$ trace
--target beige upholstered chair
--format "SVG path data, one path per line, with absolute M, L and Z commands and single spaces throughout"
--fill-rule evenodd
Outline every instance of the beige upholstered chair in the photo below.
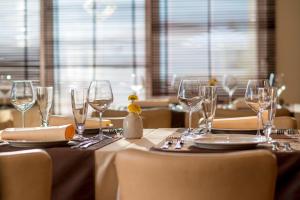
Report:
M 12 113 L 10 109 L 5 109 L 7 110 L 0 110 L 0 130 L 4 129 L 8 127 L 13 127 L 13 117 Z
M 274 196 L 275 182 L 277 171 L 276 159 L 271 152 L 264 150 L 259 150 L 229 153 L 203 154 L 170 154 L 149 152 L 131 149 L 119 152 L 116 157 L 116 166 L 119 183 L 120 200 L 152 200 L 156 199 L 173 200 L 178 200 L 187 199 L 192 200 L 196 199 L 223 200 L 272 200 Z
M 51 160 L 49 156 L 45 151 L 39 150 L 23 150 L 25 151 L 8 152 L 4 153 L 0 153 L 0 199 L 7 200 L 51 200 L 52 166 Z

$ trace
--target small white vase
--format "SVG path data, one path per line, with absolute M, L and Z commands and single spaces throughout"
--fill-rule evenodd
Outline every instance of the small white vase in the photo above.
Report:
M 130 112 L 129 113 L 124 119 L 123 122 L 123 127 L 124 131 L 123 132 L 123 136 L 128 139 L 138 139 L 142 137 L 143 135 L 143 122 L 141 118 L 138 114 Z

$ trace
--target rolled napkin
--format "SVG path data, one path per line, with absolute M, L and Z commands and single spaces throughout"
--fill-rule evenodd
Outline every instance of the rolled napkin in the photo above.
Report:
M 257 118 L 255 117 L 238 117 L 236 118 L 230 118 L 218 119 L 214 119 L 213 124 L 213 128 L 218 129 L 251 129 L 257 129 Z
M 73 137 L 75 133 L 75 129 L 73 125 L 69 124 L 67 125 L 58 126 L 44 127 L 20 128 L 10 128 L 4 129 L 1 133 L 1 139 L 4 140 L 19 140 L 38 141 L 54 141 L 67 140 L 71 140 Z
M 75 126 L 74 120 L 73 117 L 69 117 L 57 115 L 53 115 L 49 117 L 49 124 L 52 126 L 57 126 L 65 124 L 72 124 Z M 85 127 L 88 128 L 92 129 L 95 128 L 99 128 L 99 119 L 97 118 L 89 118 L 86 120 Z M 111 127 L 111 120 L 105 119 L 103 119 L 102 122 L 102 126 L 103 128 L 107 127 Z
M 241 117 L 229 118 L 215 119 L 214 118 L 212 127 L 216 129 L 240 129 L 249 130 L 253 130 L 257 129 L 257 117 L 255 116 L 250 116 L 248 117 Z M 263 115 L 264 120 L 268 119 L 267 118 L 267 112 L 264 112 Z M 262 125 L 260 122 L 260 126 L 262 129 Z

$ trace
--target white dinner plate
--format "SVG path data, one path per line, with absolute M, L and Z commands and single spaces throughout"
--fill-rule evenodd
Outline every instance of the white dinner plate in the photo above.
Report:
M 208 149 L 246 149 L 255 148 L 258 144 L 266 142 L 266 140 L 264 136 L 260 137 L 255 135 L 241 134 L 210 134 L 208 135 L 204 135 L 194 141 L 194 144 L 196 147 Z
M 69 141 L 67 140 L 49 141 L 36 141 L 18 140 L 6 140 L 9 144 L 10 145 L 16 147 L 39 147 L 37 148 L 44 147 L 44 148 L 51 147 L 66 146 Z

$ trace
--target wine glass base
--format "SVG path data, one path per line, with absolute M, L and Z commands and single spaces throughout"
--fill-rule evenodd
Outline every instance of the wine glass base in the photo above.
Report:
M 201 137 L 201 134 L 200 136 L 199 132 L 192 130 L 186 130 L 183 134 L 182 138 L 186 141 L 192 141 Z
M 80 141 L 85 141 L 90 139 L 87 137 L 81 136 L 83 135 L 76 134 L 72 140 L 82 142 Z

